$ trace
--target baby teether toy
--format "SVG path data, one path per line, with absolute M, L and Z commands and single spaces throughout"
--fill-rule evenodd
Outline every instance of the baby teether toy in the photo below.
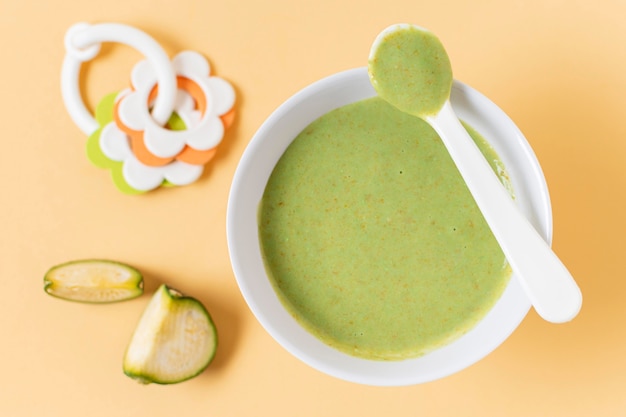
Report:
M 125 25 L 110 23 L 94 25 L 82 23 L 70 27 L 65 36 L 66 55 L 62 71 L 62 90 L 65 106 L 76 125 L 88 136 L 87 147 L 88 157 L 96 166 L 110 170 L 116 186 L 125 193 L 136 194 L 155 189 L 162 185 L 184 185 L 192 183 L 200 177 L 206 164 L 213 158 L 225 132 L 233 121 L 235 96 L 233 87 L 222 78 L 211 76 L 209 62 L 201 55 L 192 51 L 181 52 L 170 61 L 157 42 L 139 30 Z M 97 105 L 94 118 L 85 107 L 80 94 L 78 79 L 81 64 L 92 59 L 98 54 L 101 42 L 115 42 L 129 45 L 147 57 L 133 68 L 130 87 L 106 97 Z

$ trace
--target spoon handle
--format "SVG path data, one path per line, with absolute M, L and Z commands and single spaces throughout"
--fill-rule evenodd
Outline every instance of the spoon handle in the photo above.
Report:
M 536 311 L 541 317 L 550 322 L 559 323 L 570 321 L 578 314 L 582 303 L 582 293 L 567 269 L 532 225 L 520 211 L 483 156 L 457 117 L 448 101 L 436 115 L 425 119 L 437 132 L 443 141 L 507 259 L 514 273 L 519 280 Z

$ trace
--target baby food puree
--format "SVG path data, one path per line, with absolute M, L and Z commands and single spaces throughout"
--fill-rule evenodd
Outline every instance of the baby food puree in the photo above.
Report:
M 452 70 L 449 58 L 440 40 L 429 31 L 410 25 L 397 25 L 389 28 L 381 33 L 372 46 L 368 67 L 370 79 L 378 95 L 404 112 L 420 117 L 432 116 L 438 113 L 448 99 L 450 95 L 453 78 Z
M 419 356 L 448 343 L 471 329 L 493 306 L 506 287 L 511 273 L 504 256 L 438 135 L 426 122 L 399 110 L 376 96 L 333 110 L 315 121 L 302 131 L 283 154 L 270 177 L 259 208 L 259 231 L 262 251 L 269 278 L 286 309 L 311 333 L 327 344 L 351 355 L 376 360 L 398 360 Z M 497 156 L 478 132 L 466 126 L 472 137 L 497 173 L 503 171 Z

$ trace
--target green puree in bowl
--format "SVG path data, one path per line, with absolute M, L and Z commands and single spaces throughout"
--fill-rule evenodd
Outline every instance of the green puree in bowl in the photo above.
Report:
M 498 300 L 509 280 L 510 270 L 502 253 L 441 141 L 432 128 L 420 119 L 403 113 L 376 97 L 348 105 L 327 113 L 304 129 L 288 148 L 277 164 L 268 182 L 259 209 L 260 240 L 268 275 L 279 297 L 286 308 L 307 330 L 328 345 L 354 356 L 378 360 L 397 360 L 420 356 L 453 340 L 471 329 Z M 479 134 L 466 127 L 501 178 L 506 177 L 495 153 Z

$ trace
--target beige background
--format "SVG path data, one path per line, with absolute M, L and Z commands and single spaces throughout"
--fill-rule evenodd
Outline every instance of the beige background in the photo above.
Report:
M 624 270 L 626 183 L 626 2 L 622 0 L 473 0 L 296 1 L 112 0 L 105 2 L 85 0 L 0 0 L 0 84 L 3 131 L 0 145 L 1 199 L 0 277 L 2 288 L 0 307 L 0 416 L 333 416 L 615 416 L 626 416 L 626 283 Z M 536 151 L 550 187 L 554 213 L 554 247 L 577 278 L 585 298 L 582 312 L 573 322 L 561 325 L 546 324 L 532 311 L 512 337 L 486 359 L 458 374 L 429 384 L 398 388 L 367 387 L 340 381 L 313 370 L 289 355 L 261 328 L 240 295 L 229 262 L 225 234 L 225 218 L 228 190 L 239 158 L 255 130 L 281 102 L 306 85 L 331 73 L 365 65 L 371 42 L 384 26 L 407 21 L 430 28 L 444 41 L 452 60 L 456 77 L 486 94 L 514 119 Z M 98 22 L 112 21 L 134 25 L 155 37 L 171 55 L 188 48 L 203 53 L 211 62 L 216 74 L 230 80 L 238 91 L 237 120 L 207 173 L 195 185 L 131 197 L 117 192 L 106 172 L 91 166 L 85 156 L 85 137 L 69 118 L 61 102 L 59 81 L 65 30 L 77 21 Z M 213 314 L 222 341 L 212 367 L 196 379 L 174 386 L 140 386 L 122 374 L 120 358 L 149 296 L 114 305 L 94 306 L 65 302 L 47 296 L 42 289 L 42 275 L 53 264 L 86 257 L 110 258 L 131 263 L 146 273 L 147 294 L 164 281 L 202 300 Z M 98 58 L 84 67 L 83 91 L 90 108 L 107 93 L 127 87 L 130 68 L 141 56 L 125 46 L 106 44 Z

